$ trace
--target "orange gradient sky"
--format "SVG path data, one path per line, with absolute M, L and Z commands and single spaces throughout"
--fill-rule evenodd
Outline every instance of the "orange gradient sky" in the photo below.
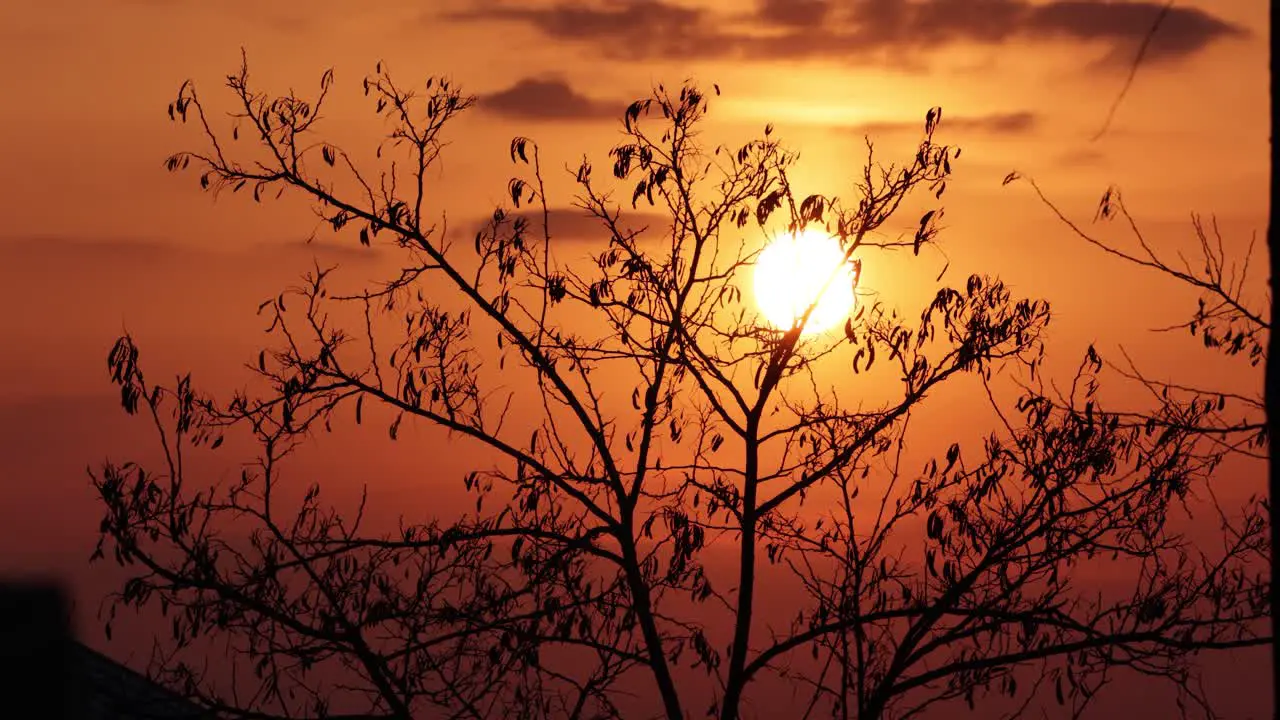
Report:
M 389 254 L 321 231 L 315 244 L 303 244 L 318 222 L 306 206 L 286 201 L 259 206 L 230 194 L 214 203 L 190 175 L 166 174 L 162 161 L 173 151 L 200 147 L 193 128 L 169 123 L 165 110 L 183 80 L 193 78 L 215 114 L 228 106 L 221 82 L 247 51 L 253 80 L 261 89 L 310 91 L 326 68 L 335 67 L 337 85 L 322 132 L 352 150 L 372 150 L 383 129 L 360 91 L 360 80 L 382 59 L 406 83 L 443 73 L 482 99 L 453 129 L 431 201 L 461 227 L 488 213 L 506 194 L 508 142 L 517 133 L 535 139 L 549 168 L 552 205 L 568 205 L 571 178 L 554 171 L 587 156 L 600 164 L 618 137 L 620 111 L 656 83 L 720 85 L 707 126 L 708 140 L 740 142 L 772 121 L 777 135 L 802 154 L 796 178 L 805 192 L 847 195 L 864 158 L 863 135 L 870 134 L 885 154 L 912 148 L 928 107 L 945 108 L 940 138 L 965 150 L 946 195 L 942 246 L 950 258 L 953 284 L 975 270 L 1001 275 L 1020 293 L 1047 298 L 1055 310 L 1049 353 L 1072 363 L 1091 340 L 1105 353 L 1122 343 L 1165 375 L 1204 380 L 1235 367 L 1198 354 L 1192 338 L 1153 336 L 1147 329 L 1183 321 L 1194 308 L 1194 295 L 1086 247 L 1055 221 L 1025 184 L 1000 184 L 1012 169 L 1034 177 L 1061 208 L 1087 223 L 1105 187 L 1116 183 L 1151 240 L 1164 249 L 1194 249 L 1189 213 L 1215 214 L 1235 255 L 1266 228 L 1268 205 L 1267 3 L 1262 0 L 1181 0 L 1174 6 L 1106 135 L 1093 140 L 1161 3 L 1090 0 L 582 0 L 419 0 L 278 2 L 171 0 L 27 0 L 0 4 L 0 452 L 0 575 L 57 575 L 73 583 L 83 636 L 104 647 L 94 613 L 112 569 L 86 567 L 99 517 L 84 467 L 136 455 L 152 439 L 143 423 L 124 417 L 107 380 L 105 354 L 122 329 L 134 333 L 153 379 L 188 370 L 215 391 L 239 385 L 264 336 L 254 308 L 309 268 L 313 256 L 339 263 L 354 276 L 382 267 Z M 337 494 L 376 480 L 386 508 L 423 505 L 422 448 L 365 456 L 328 449 L 305 461 L 334 469 Z M 884 300 L 914 307 L 945 261 L 938 256 L 868 268 L 865 275 Z M 1231 375 L 1234 390 L 1257 391 L 1261 369 Z M 912 228 L 919 217 L 903 215 L 890 230 Z M 1124 241 L 1120 226 L 1105 226 L 1099 234 Z

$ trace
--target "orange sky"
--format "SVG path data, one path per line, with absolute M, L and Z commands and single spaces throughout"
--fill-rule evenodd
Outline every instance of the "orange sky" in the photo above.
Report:
M 952 258 L 952 282 L 977 269 L 1002 275 L 1022 292 L 1049 298 L 1056 311 L 1050 353 L 1074 358 L 1091 339 L 1105 352 L 1120 343 L 1192 377 L 1213 375 L 1224 367 L 1194 355 L 1194 343 L 1133 334 L 1183 320 L 1195 298 L 1088 250 L 1051 219 L 1026 186 L 999 183 L 1010 169 L 1033 175 L 1063 208 L 1087 221 L 1106 185 L 1116 182 L 1156 243 L 1188 248 L 1190 211 L 1217 215 L 1236 248 L 1265 231 L 1268 208 L 1267 5 L 1263 0 L 1180 0 L 1105 137 L 1091 142 L 1124 80 L 1125 66 L 1160 3 L 929 0 L 930 12 L 911 12 L 905 0 L 834 1 L 824 18 L 820 1 L 632 0 L 597 4 L 487 0 L 267 3 L 244 0 L 44 0 L 0 5 L 0 309 L 0 573 L 54 573 L 74 581 L 87 638 L 98 639 L 91 615 L 108 572 L 84 569 L 96 533 L 96 511 L 83 469 L 110 454 L 120 459 L 151 438 L 119 412 L 106 377 L 105 353 L 123 327 L 135 333 L 153 377 L 189 369 L 215 389 L 246 379 L 237 368 L 262 342 L 254 307 L 303 271 L 316 251 L 357 273 L 380 257 L 322 236 L 320 248 L 301 245 L 316 223 L 306 207 L 285 203 L 262 207 L 231 195 L 215 203 L 197 189 L 194 176 L 165 174 L 165 155 L 197 146 L 191 129 L 169 123 L 164 110 L 184 78 L 194 78 L 214 108 L 227 100 L 218 87 L 245 47 L 256 82 L 273 90 L 314 88 L 323 69 L 335 66 L 339 86 L 328 114 L 328 133 L 352 148 L 372 148 L 380 128 L 360 94 L 360 79 L 381 59 L 406 82 L 443 72 L 483 99 L 480 107 L 455 125 L 434 202 L 460 222 L 485 214 L 505 195 L 508 141 L 516 132 L 536 139 L 550 167 L 577 164 L 584 152 L 600 164 L 615 140 L 620 109 L 659 82 L 675 85 L 688 76 L 725 90 L 712 107 L 709 136 L 740 141 L 769 121 L 802 156 L 797 176 L 807 191 L 843 194 L 861 160 L 862 133 L 869 132 L 887 151 L 910 142 L 929 106 L 944 106 L 943 139 L 965 149 L 947 196 L 944 247 Z M 399 458 L 360 458 L 388 471 L 393 502 L 413 502 L 412 454 Z M 911 298 L 929 287 L 887 268 L 867 268 L 882 296 Z M 1232 376 L 1244 390 L 1260 386 L 1260 373 Z M 566 178 L 558 178 L 550 193 L 568 202 Z

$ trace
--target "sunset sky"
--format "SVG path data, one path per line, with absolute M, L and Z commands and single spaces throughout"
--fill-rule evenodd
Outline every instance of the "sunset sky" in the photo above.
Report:
M 515 133 L 534 138 L 551 173 L 552 205 L 569 205 L 572 177 L 557 170 L 587 156 L 603 167 L 624 107 L 659 83 L 677 87 L 685 78 L 724 90 L 712 103 L 707 139 L 740 143 L 773 122 L 777 135 L 802 154 L 796 177 L 807 193 L 847 194 L 864 158 L 864 134 L 887 154 L 912 149 L 929 107 L 944 107 L 942 140 L 965 149 L 944 199 L 951 283 L 976 270 L 1001 275 L 1022 293 L 1047 298 L 1055 309 L 1049 353 L 1075 359 L 1091 340 L 1105 353 L 1123 344 L 1167 377 L 1206 379 L 1226 366 L 1201 356 L 1191 338 L 1152 337 L 1146 329 L 1184 321 L 1195 297 L 1152 275 L 1118 264 L 1073 238 L 1023 184 L 1000 184 L 1011 170 L 1033 177 L 1062 209 L 1087 224 L 1108 184 L 1117 184 L 1151 241 L 1170 250 L 1193 248 L 1189 213 L 1215 214 L 1235 255 L 1266 230 L 1268 203 L 1267 3 L 1262 0 L 1179 0 L 1167 17 L 1105 135 L 1094 140 L 1162 3 L 1095 0 L 607 0 L 422 0 L 267 2 L 248 0 L 15 0 L 0 7 L 0 416 L 0 574 L 54 576 L 72 583 L 83 637 L 108 649 L 93 613 L 114 576 L 110 568 L 87 568 L 99 519 L 85 467 L 150 452 L 148 428 L 122 414 L 106 375 L 106 352 L 123 329 L 134 333 L 153 379 L 188 370 L 213 391 L 239 386 L 264 336 L 254 310 L 320 258 L 358 274 L 387 260 L 387 250 L 367 250 L 319 230 L 307 206 L 288 201 L 258 206 L 238 195 L 212 201 L 189 175 L 166 174 L 162 161 L 173 151 L 200 148 L 195 128 L 169 123 L 165 110 L 183 80 L 192 78 L 215 114 L 232 100 L 221 84 L 246 51 L 254 84 L 273 92 L 314 90 L 324 69 L 334 67 L 337 85 L 321 131 L 351 150 L 371 151 L 383 131 L 359 85 L 380 59 L 406 84 L 443 73 L 481 99 L 454 127 L 431 202 L 462 227 L 488 214 L 506 193 L 508 143 Z M 329 447 L 306 462 L 326 462 L 347 489 L 378 482 L 384 503 L 402 509 L 423 503 L 423 471 L 411 454 L 353 454 Z M 945 262 L 935 255 L 915 277 L 887 268 L 867 270 L 883 300 L 917 301 Z M 1234 388 L 1253 392 L 1261 383 L 1261 370 L 1232 374 Z M 1096 228 L 1104 237 L 1127 241 L 1119 225 Z M 1244 694 L 1233 699 L 1236 710 L 1260 707 Z M 904 215 L 894 230 L 911 228 L 918 218 Z M 467 470 L 457 458 L 442 473 Z

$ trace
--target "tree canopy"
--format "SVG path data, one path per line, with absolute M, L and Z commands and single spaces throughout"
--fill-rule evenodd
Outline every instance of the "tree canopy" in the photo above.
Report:
M 117 604 L 159 608 L 172 619 L 172 636 L 153 669 L 172 685 L 228 717 L 570 717 L 750 717 L 772 681 L 802 690 L 794 717 L 908 718 L 938 704 L 990 702 L 1017 713 L 1047 701 L 1081 711 L 1116 672 L 1133 671 L 1169 681 L 1191 705 L 1208 702 L 1196 685 L 1195 653 L 1264 644 L 1266 521 L 1257 505 L 1222 509 L 1220 546 L 1200 547 L 1176 529 L 1185 503 L 1229 451 L 1199 430 L 1216 409 L 1203 401 L 1166 403 L 1139 422 L 1098 402 L 1099 355 L 1091 347 L 1065 385 L 1042 376 L 1048 302 L 1018 296 L 993 273 L 942 283 L 917 318 L 864 295 L 840 331 L 805 335 L 806 312 L 788 329 L 763 323 L 745 290 L 760 249 L 751 239 L 817 228 L 838 240 L 855 278 L 882 253 L 916 252 L 939 241 L 942 193 L 961 150 L 934 141 L 942 109 L 928 110 L 916 153 L 886 165 L 869 149 L 847 195 L 799 193 L 790 178 L 797 156 L 768 129 L 742 146 L 705 146 L 700 135 L 720 89 L 659 87 L 626 109 L 607 174 L 579 165 L 572 208 L 599 228 L 597 245 L 560 247 L 538 146 L 530 137 L 512 140 L 509 199 L 473 237 L 462 236 L 433 202 L 428 175 L 444 151 L 446 131 L 476 100 L 442 77 L 402 87 L 381 64 L 362 86 L 390 131 L 369 157 L 328 143 L 318 133 L 334 74 L 326 71 L 314 97 L 268 95 L 252 86 L 246 65 L 229 77 L 230 127 L 185 83 L 168 112 L 200 133 L 201 148 L 171 156 L 170 170 L 197 172 L 202 188 L 268 200 L 285 191 L 306 198 L 341 238 L 398 252 L 397 273 L 354 294 L 330 293 L 334 268 L 315 267 L 300 285 L 261 305 L 274 340 L 253 362 L 259 385 L 221 401 L 198 391 L 188 376 L 168 388 L 145 379 L 133 339 L 121 337 L 108 361 L 125 410 L 154 417 L 164 461 L 157 469 L 109 461 L 92 475 L 104 508 L 99 549 L 132 570 Z M 281 500 L 288 454 L 308 442 L 359 442 L 359 435 L 322 432 L 340 419 L 386 419 L 393 439 L 406 422 L 446 431 L 449 451 L 498 458 L 462 478 L 475 511 L 404 519 L 398 529 L 364 527 L 360 509 L 326 506 L 317 482 L 297 504 Z M 958 429 L 993 418 L 981 440 L 949 443 L 922 467 L 903 463 L 912 417 L 940 386 L 969 377 L 989 403 L 953 420 Z M 235 482 L 217 484 L 192 475 L 186 456 L 218 449 L 231 432 L 253 438 L 259 455 Z M 240 662 L 235 686 L 202 673 L 195 659 L 215 639 Z M 1101 589 L 1080 570 L 1103 559 L 1125 569 L 1120 587 Z M 905 236 L 892 237 L 888 222 L 916 203 L 931 203 Z M 765 617 L 758 602 L 775 590 L 795 599 L 789 617 Z

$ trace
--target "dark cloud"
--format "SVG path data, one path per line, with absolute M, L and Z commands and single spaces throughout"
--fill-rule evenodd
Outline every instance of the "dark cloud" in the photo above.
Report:
M 953 116 L 943 115 L 938 132 L 944 135 L 951 131 L 1006 135 L 1023 134 L 1031 131 L 1039 124 L 1039 118 L 1033 113 L 1025 111 L 969 116 Z M 924 130 L 924 119 L 917 121 L 886 121 L 865 123 L 848 128 L 852 132 L 873 137 L 883 134 L 915 133 L 922 134 Z
M 604 54 L 615 57 L 650 58 L 654 57 L 685 58 L 722 55 L 731 50 L 733 36 L 720 34 L 715 28 L 712 15 L 705 10 L 672 5 L 663 0 L 624 0 L 610 4 L 607 9 L 579 2 L 566 2 L 547 8 L 529 8 L 506 5 L 498 5 L 450 14 L 452 19 L 509 21 L 528 24 L 548 37 L 571 41 L 588 41 L 596 44 Z
M 285 8 L 282 4 L 278 5 L 242 0 L 228 0 L 221 3 L 208 5 L 216 10 L 234 15 L 237 20 L 259 23 L 273 30 L 290 35 L 298 35 L 325 25 L 326 20 L 332 22 L 332 16 L 321 19 L 316 18 L 318 8 L 311 6 L 306 7 L 305 11 Z M 197 8 L 204 4 L 196 0 L 122 0 L 123 5 L 135 5 L 159 11 L 165 11 Z M 329 8 L 319 8 L 323 11 Z
M 1070 167 L 1074 167 L 1097 166 L 1107 161 L 1108 157 L 1104 152 L 1095 148 L 1083 148 L 1065 152 L 1056 157 L 1056 162 L 1060 165 Z
M 0 337 L 27 336 L 65 338 L 87 335 L 111 339 L 125 327 L 177 334 L 220 335 L 239 333 L 245 318 L 240 309 L 251 311 L 262 300 L 298 283 L 300 276 L 316 264 L 342 267 L 334 282 L 345 285 L 387 264 L 352 238 L 350 244 L 366 252 L 347 251 L 315 241 L 309 245 L 300 240 L 239 244 L 232 247 L 123 237 L 96 239 L 67 236 L 49 236 L 37 238 L 0 238 L 0 307 L 23 308 L 22 312 L 0 313 Z M 0 359 L 0 390 L 6 385 L 5 360 Z M 25 362 L 32 356 L 21 352 L 6 362 Z
M 359 245 L 352 233 L 336 238 L 327 232 L 312 240 L 298 239 L 253 242 L 245 245 L 217 247 L 151 238 L 118 237 L 90 238 L 72 236 L 0 237 L 0 268 L 50 262 L 64 266 L 96 266 L 104 263 L 123 266 L 132 263 L 210 262 L 251 263 L 257 266 L 273 266 L 283 263 L 292 269 L 299 261 L 314 258 L 322 263 L 359 263 L 381 259 L 386 251 L 376 246 L 368 247 Z
M 381 259 L 387 255 L 388 244 L 376 242 L 386 235 L 380 236 L 369 246 L 359 244 L 356 233 L 345 228 L 340 235 L 335 235 L 327 230 L 320 230 L 315 238 L 288 241 L 262 242 L 256 245 L 254 251 L 285 256 L 289 258 L 314 256 L 319 262 L 364 262 Z
M 189 246 L 146 238 L 122 237 L 95 239 L 81 237 L 52 235 L 48 236 L 27 237 L 23 236 L 0 237 L 0 256 L 9 262 L 42 261 L 61 257 L 63 264 L 90 263 L 100 262 L 105 258 L 125 260 L 143 260 L 168 259 L 186 250 Z
M 826 19 L 831 9 L 830 3 L 825 0 L 762 0 L 759 6 L 758 19 L 766 23 L 784 26 L 812 27 L 817 26 Z
M 520 119 L 564 121 L 589 120 L 620 117 L 626 106 L 625 101 L 615 103 L 597 100 L 577 92 L 565 80 L 554 78 L 524 78 L 507 89 L 480 97 L 480 108 L 492 113 Z
M 578 208 L 568 207 L 550 208 L 548 215 L 553 244 L 559 241 L 587 244 L 598 244 L 603 250 L 609 237 L 609 232 L 600 220 Z M 632 210 L 628 208 L 622 214 L 619 221 L 620 228 L 626 231 L 637 231 L 647 228 L 645 235 L 656 235 L 665 233 L 670 224 L 670 218 L 652 211 Z M 543 216 L 540 210 L 521 210 L 507 214 L 509 218 L 524 218 L 527 223 L 527 234 L 532 237 L 541 237 L 543 230 Z M 486 216 L 469 222 L 470 232 L 474 233 L 489 226 L 492 216 Z
M 1153 2 L 1113 3 L 1088 2 L 1081 0 L 1061 0 L 1039 8 L 1031 15 L 1028 25 L 1029 34 L 1048 37 L 1057 36 L 1086 39 L 1101 39 L 1112 41 L 1112 49 L 1106 59 L 1116 63 L 1131 63 L 1142 38 L 1149 32 L 1164 3 Z M 1170 8 L 1150 42 L 1145 56 L 1148 61 L 1185 57 L 1194 54 L 1218 39 L 1245 36 L 1248 32 L 1200 9 L 1174 6 Z
M 707 9 L 678 6 L 663 0 L 622 0 L 604 5 L 578 1 L 541 8 L 496 5 L 451 16 L 466 19 L 486 19 L 524 23 L 555 39 L 591 43 L 605 56 L 635 59 L 676 59 L 723 58 L 799 60 L 822 59 L 866 60 L 904 50 L 924 50 L 962 41 L 996 45 L 1012 40 L 1060 39 L 1109 45 L 1104 61 L 1128 62 L 1164 6 L 1156 1 L 1056 0 L 1041 4 L 1027 0 L 760 0 L 752 12 L 737 17 L 714 14 Z M 1173 6 L 1148 49 L 1148 61 L 1187 57 L 1223 38 L 1244 36 L 1246 31 L 1198 8 Z

